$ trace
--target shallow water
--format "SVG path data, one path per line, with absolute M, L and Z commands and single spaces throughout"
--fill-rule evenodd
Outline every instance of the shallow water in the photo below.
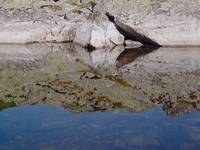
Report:
M 32 45 L 0 45 L 0 144 L 0 150 L 31 149 L 46 149 L 50 150 L 59 149 L 87 150 L 94 149 L 141 149 L 176 150 L 180 149 L 193 150 L 199 149 L 200 143 L 200 78 L 199 74 L 200 66 L 200 48 L 161 48 L 157 49 L 144 47 L 136 49 L 126 50 L 122 47 L 117 47 L 111 50 L 105 49 L 90 52 L 75 45 L 67 44 L 34 44 Z

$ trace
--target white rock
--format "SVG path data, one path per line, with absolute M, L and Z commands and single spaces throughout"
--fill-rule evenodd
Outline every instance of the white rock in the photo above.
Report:
M 91 46 L 95 48 L 109 47 L 113 47 L 115 45 L 122 45 L 124 42 L 124 38 L 117 30 L 114 25 L 114 24 L 108 22 L 108 23 L 106 27 L 97 25 L 98 24 L 90 23 L 87 22 L 83 24 L 82 23 L 81 27 L 76 30 L 76 34 L 75 37 L 74 42 L 86 47 L 90 45 Z
M 118 45 L 122 45 L 124 42 L 124 37 L 119 32 L 116 28 L 115 25 L 107 20 L 100 19 L 99 22 L 95 20 L 94 21 L 89 19 L 79 26 L 79 27 L 76 31 L 74 42 L 79 44 L 85 47 L 90 46 L 95 47 L 93 48 L 111 47 Z M 94 19 L 96 19 L 95 17 Z
M 129 1 L 125 0 L 114 0 L 110 1 L 106 0 L 102 0 L 101 2 L 107 11 L 116 17 L 116 22 L 123 30 L 127 32 L 131 35 L 133 40 L 138 40 L 146 44 L 156 44 L 164 46 L 200 46 L 200 18 L 199 11 L 200 5 L 199 0 L 182 0 L 181 2 L 176 0 L 151 0 L 153 1 L 145 0 L 133 0 Z
M 175 16 L 157 15 L 155 16 L 150 14 L 149 16 L 146 16 L 142 18 L 138 24 L 135 23 L 135 19 L 131 19 L 127 20 L 124 18 L 118 19 L 117 24 L 125 30 L 131 33 L 135 39 L 145 43 L 146 44 L 151 44 L 151 43 L 160 45 L 165 46 L 199 46 L 200 44 L 200 21 L 196 18 L 195 17 L 187 18 L 186 16 L 174 15 Z M 129 29 L 132 28 L 132 30 Z
M 72 41 L 74 37 L 75 30 L 75 26 L 73 23 L 65 22 L 58 22 L 58 24 L 49 23 L 51 24 L 49 24 L 38 22 L 35 23 L 31 21 L 26 21 L 28 22 L 19 22 L 13 23 L 11 22 L 0 25 L 1 29 L 0 30 L 0 43 L 18 43 L 25 44 L 23 43 L 43 42 L 65 42 Z
M 142 46 L 143 45 L 139 42 L 130 40 L 125 40 L 126 49 L 127 48 L 137 48 Z

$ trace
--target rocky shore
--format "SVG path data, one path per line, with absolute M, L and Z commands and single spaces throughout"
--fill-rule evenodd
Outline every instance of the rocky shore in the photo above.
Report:
M 0 43 L 18 43 L 22 44 L 40 42 L 73 42 L 85 47 L 92 49 L 107 47 L 111 48 L 117 45 L 123 45 L 126 43 L 135 43 L 133 42 L 126 42 L 126 40 L 137 41 L 145 45 L 152 45 L 157 47 L 162 46 L 200 46 L 200 17 L 199 12 L 200 4 L 198 0 L 182 0 L 180 3 L 175 0 L 130 0 L 132 1 L 124 0 L 97 0 L 93 1 L 85 0 L 59 0 L 55 1 L 51 0 L 0 0 Z

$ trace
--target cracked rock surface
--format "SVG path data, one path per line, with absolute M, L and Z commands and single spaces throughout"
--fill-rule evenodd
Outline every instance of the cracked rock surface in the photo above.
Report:
M 200 31 L 199 10 L 200 4 L 198 0 L 183 0 L 181 3 L 175 0 L 133 0 L 129 1 L 125 0 L 117 1 L 119 0 L 92 0 L 94 1 L 84 0 L 80 1 L 76 0 L 60 0 L 56 2 L 49 0 L 37 0 L 33 1 L 27 0 L 1 0 L 0 3 L 0 23 L 0 43 L 20 43 L 43 42 L 74 42 L 86 47 L 94 48 L 111 47 L 124 44 L 124 38 L 129 40 L 142 42 L 144 45 L 165 46 L 200 46 Z M 111 18 L 106 18 L 106 14 L 110 14 Z
M 79 3 L 68 1 L 61 1 L 57 2 L 47 1 L 30 1 L 25 0 L 21 1 L 3 1 L 0 5 L 0 43 L 19 43 L 26 44 L 24 43 L 45 42 L 74 42 L 83 46 L 84 47 L 92 47 L 96 48 L 109 47 L 113 47 L 117 45 L 123 45 L 124 41 L 124 37 L 118 31 L 113 23 L 109 21 L 105 14 L 101 11 L 100 7 L 95 7 L 93 12 L 89 12 L 90 4 L 89 2 L 88 5 L 82 7 L 77 4 Z
M 145 44 L 159 45 L 164 46 L 200 46 L 200 30 L 199 11 L 200 5 L 199 0 L 195 0 L 187 1 L 189 0 L 184 0 L 180 2 L 176 0 L 130 0 L 132 1 L 122 0 L 121 1 L 115 0 L 112 1 L 106 0 L 101 1 L 101 2 L 106 10 L 115 17 L 115 22 L 118 26 L 130 39 L 139 41 Z

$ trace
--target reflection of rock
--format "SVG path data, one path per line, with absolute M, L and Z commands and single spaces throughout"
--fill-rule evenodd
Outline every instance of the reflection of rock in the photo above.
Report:
M 198 52 L 196 48 L 190 48 L 190 54 L 185 53 L 184 49 L 171 49 L 161 48 L 150 53 L 146 53 L 146 49 L 142 48 L 130 50 L 123 52 L 123 48 L 117 47 L 111 50 L 88 51 L 78 46 L 69 44 L 52 44 L 40 46 L 38 44 L 34 45 L 29 45 L 24 49 L 22 57 L 13 53 L 8 53 L 14 51 L 20 52 L 20 46 L 12 48 L 6 47 L 7 51 L 0 47 L 0 61 L 0 77 L 0 99 L 7 101 L 14 101 L 17 105 L 34 104 L 43 103 L 65 107 L 74 112 L 79 112 L 112 109 L 124 107 L 128 108 L 132 112 L 141 112 L 146 109 L 150 109 L 156 106 L 159 106 L 170 115 L 177 115 L 181 113 L 189 112 L 199 110 L 200 86 L 196 81 L 199 81 L 198 68 Z M 25 64 L 22 66 L 21 59 L 25 62 L 33 61 L 32 66 Z M 15 69 L 11 69 L 10 66 L 4 65 L 8 62 L 12 63 L 11 66 L 15 65 Z M 164 53 L 168 59 L 161 57 Z M 130 57 L 126 59 L 128 53 Z M 189 66 L 191 63 L 193 67 Z M 25 58 L 27 55 L 27 61 Z
M 198 82 L 200 78 L 198 73 L 200 68 L 199 56 L 198 54 L 199 52 L 198 48 L 159 48 L 159 49 L 141 57 L 136 58 L 136 60 L 129 64 L 125 65 L 119 69 L 124 79 L 126 79 L 129 83 L 133 85 L 137 85 L 137 89 L 136 94 L 140 91 L 143 93 L 140 99 L 146 100 L 150 100 L 154 103 L 160 106 L 163 106 L 164 110 L 171 114 L 177 114 L 182 113 L 189 112 L 193 110 L 198 110 L 196 106 L 199 104 L 200 92 L 200 86 Z M 140 98 L 137 95 L 136 98 Z M 190 53 L 187 52 L 190 51 Z
M 60 44 L 52 45 L 50 44 L 48 49 L 48 45 L 45 45 L 47 50 L 51 53 L 37 54 L 43 57 L 38 57 L 37 61 L 42 63 L 36 63 L 34 69 L 25 69 L 21 70 L 20 63 L 16 66 L 16 69 L 10 69 L 6 66 L 2 67 L 0 74 L 0 90 L 1 88 L 0 98 L 9 101 L 15 101 L 19 105 L 43 103 L 54 105 L 62 106 L 67 108 L 74 112 L 93 111 L 126 107 L 126 103 L 123 103 L 124 99 L 131 101 L 132 97 L 128 93 L 134 89 L 127 83 L 121 79 L 116 78 L 116 81 L 112 79 L 102 76 L 103 71 L 98 72 L 98 70 L 90 69 L 95 67 L 99 68 L 102 66 L 106 68 L 115 64 L 117 58 L 123 50 L 122 48 L 117 49 L 117 48 L 110 51 L 102 50 L 89 52 L 81 48 L 75 46 L 77 49 L 70 49 L 75 48 L 71 45 L 63 44 L 65 45 Z M 134 104 L 133 100 L 133 109 L 137 107 L 136 111 L 141 111 L 145 109 L 144 105 L 140 110 L 139 108 L 142 102 Z M 27 49 L 27 51 L 31 59 L 34 55 L 34 45 L 29 52 Z M 22 59 L 19 55 L 17 60 L 12 63 L 16 63 Z M 118 81 L 119 81 L 124 84 L 119 84 Z M 99 58 L 95 59 L 98 54 Z
M 187 47 L 185 48 L 160 48 L 156 51 L 153 52 L 149 54 L 144 57 L 141 57 L 134 62 L 136 64 L 139 66 L 143 66 L 147 71 L 148 68 L 148 71 L 153 72 L 168 73 L 166 72 L 177 74 L 175 73 L 188 72 L 198 71 L 200 68 L 199 50 L 199 48 L 197 47 L 189 48 L 191 47 Z M 133 64 L 130 64 L 130 66 L 133 66 Z
M 140 57 L 149 53 L 158 48 L 153 47 L 149 47 L 141 46 L 143 47 L 139 47 L 125 50 L 123 53 L 121 53 L 117 59 L 118 60 L 117 67 L 119 68 L 123 66 L 132 62 L 139 57 Z
M 116 69 L 116 67 L 115 65 L 117 61 L 116 61 L 120 54 L 124 51 L 124 47 L 122 46 L 118 46 L 114 48 L 110 49 L 106 48 L 107 49 L 102 49 L 94 50 L 90 52 L 89 52 L 85 49 L 79 46 L 74 44 L 67 45 L 69 46 L 70 51 L 67 51 L 67 56 L 69 59 L 74 60 L 78 60 L 82 61 L 91 67 L 95 69 L 100 70 L 111 69 L 111 68 Z M 69 55 L 68 53 L 69 52 Z
M 36 61 L 40 59 L 43 59 L 44 56 L 48 55 L 48 54 L 53 52 L 53 50 L 50 44 L 46 43 L 48 44 L 36 44 L 18 45 L 13 45 L 1 44 L 0 47 L 0 63 L 7 63 L 11 62 L 16 63 L 20 63 L 20 61 L 28 62 L 32 62 Z
M 40 88 L 48 93 L 54 94 L 52 95 L 46 94 L 48 95 L 41 100 L 45 103 L 53 103 L 58 100 L 55 99 L 59 98 L 58 104 L 69 109 L 74 112 L 96 111 L 101 110 L 111 109 L 114 108 L 121 107 L 121 102 L 113 101 L 108 98 L 108 97 L 98 93 L 97 91 L 93 89 L 90 92 L 88 89 L 88 91 L 84 89 L 72 81 L 62 80 L 57 79 L 57 80 L 47 83 L 36 83 L 36 86 L 39 86 L 39 88 L 35 87 L 38 92 L 43 92 L 39 90 Z M 49 98 L 50 100 L 51 98 L 55 98 L 53 102 L 48 102 Z M 53 95 L 57 96 L 57 98 L 53 96 Z M 36 93 L 31 94 L 32 95 Z

